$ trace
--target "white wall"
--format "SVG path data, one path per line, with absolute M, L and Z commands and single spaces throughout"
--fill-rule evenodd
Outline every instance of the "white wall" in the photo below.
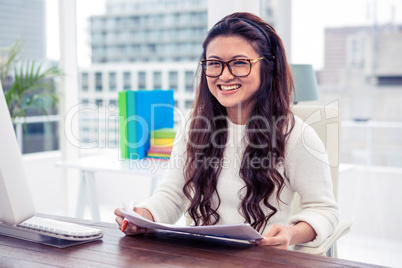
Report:
M 53 152 L 47 152 L 28 154 L 23 155 L 23 160 L 29 184 L 31 189 L 37 212 L 41 213 L 66 216 L 75 217 L 79 179 L 76 175 L 67 178 L 74 186 L 66 199 L 65 197 L 64 184 L 62 176 L 63 168 L 56 166 L 56 162 L 61 160 L 61 151 L 55 151 Z M 96 192 L 101 212 L 101 220 L 110 222 L 114 221 L 113 210 L 118 207 L 121 207 L 123 201 L 127 205 L 132 199 L 139 203 L 149 197 L 151 193 L 151 177 L 147 176 L 117 175 L 109 172 L 96 172 Z M 84 218 L 89 219 L 93 219 L 87 204 L 84 211 Z M 71 212 L 65 211 L 64 207 L 71 207 Z M 66 200 L 70 200 L 71 204 L 65 204 Z
M 28 181 L 31 189 L 37 212 L 51 214 L 63 215 L 64 202 L 63 197 L 63 191 L 62 170 L 54 164 L 56 161 L 61 160 L 61 154 L 59 150 L 54 152 L 48 152 L 28 154 L 23 155 L 24 168 L 25 168 Z
M 400 206 L 402 203 L 402 196 L 400 192 L 402 188 L 402 169 L 398 168 L 391 168 L 381 167 L 381 168 L 366 166 L 357 166 L 356 169 L 340 174 L 339 189 L 339 202 L 341 218 L 349 220 L 353 222 L 353 224 L 350 235 L 355 236 L 366 236 L 376 240 L 386 239 L 402 241 L 402 233 L 399 228 L 402 222 L 402 215 Z

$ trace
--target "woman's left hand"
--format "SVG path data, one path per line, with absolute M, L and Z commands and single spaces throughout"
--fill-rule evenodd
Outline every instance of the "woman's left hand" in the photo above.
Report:
M 253 242 L 258 245 L 265 245 L 287 250 L 289 246 L 302 243 L 308 242 L 313 240 L 317 235 L 312 227 L 308 223 L 301 221 L 294 225 L 290 226 L 284 226 L 275 224 L 270 227 L 267 233 L 263 235 L 263 239 Z
M 264 238 L 255 242 L 258 245 L 264 245 L 271 246 L 275 248 L 283 249 L 287 250 L 290 244 L 291 238 L 291 232 L 290 228 L 293 228 L 290 226 L 285 226 L 273 224 L 271 227 L 265 235 L 263 235 Z

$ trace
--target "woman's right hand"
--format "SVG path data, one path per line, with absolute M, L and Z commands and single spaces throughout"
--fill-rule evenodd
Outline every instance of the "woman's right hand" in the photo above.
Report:
M 127 226 L 123 232 L 127 235 L 136 235 L 145 233 L 147 230 L 147 228 L 142 228 L 137 226 L 132 223 L 129 222 Z M 154 221 L 152 214 L 147 209 L 141 208 L 134 208 L 134 211 L 143 217 L 151 221 Z M 115 219 L 117 223 L 120 230 L 124 220 L 124 215 L 119 211 L 120 209 L 118 208 L 114 210 L 114 214 L 117 216 L 116 217 Z

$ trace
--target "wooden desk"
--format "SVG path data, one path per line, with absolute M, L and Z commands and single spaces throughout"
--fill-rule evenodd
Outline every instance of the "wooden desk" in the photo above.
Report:
M 91 156 L 72 160 L 55 162 L 58 167 L 77 169 L 81 171 L 81 179 L 79 184 L 76 214 L 76 218 L 83 218 L 85 206 L 88 204 L 93 220 L 100 220 L 99 208 L 96 190 L 96 180 L 95 176 L 97 172 L 109 172 L 115 174 L 129 174 L 135 176 L 147 176 L 151 177 L 151 185 L 150 196 L 154 191 L 158 182 L 158 180 L 162 178 L 164 171 L 167 165 L 166 161 L 157 159 L 153 160 L 125 160 L 119 159 L 118 152 L 101 155 Z
M 0 235 L 0 267 L 49 267 L 53 266 L 64 267 L 182 267 L 311 267 L 379 267 L 379 266 L 296 252 L 280 250 L 262 246 L 256 246 L 245 243 L 238 243 L 209 238 L 192 236 L 183 234 L 160 232 L 151 232 L 145 235 L 134 237 L 127 237 L 117 229 L 117 225 L 110 223 L 94 222 L 78 219 L 48 216 L 54 218 L 95 227 L 103 230 L 104 234 L 102 240 L 63 249 L 55 248 Z

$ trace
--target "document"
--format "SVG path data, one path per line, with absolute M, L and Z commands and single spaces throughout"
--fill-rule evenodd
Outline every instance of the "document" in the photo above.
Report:
M 120 209 L 120 212 L 132 223 L 140 227 L 146 228 L 166 230 L 187 233 L 203 235 L 233 239 L 242 240 L 253 241 L 263 238 L 259 233 L 248 224 L 243 223 L 239 224 L 227 225 L 194 226 L 189 226 L 183 227 L 169 224 L 165 224 L 153 222 L 141 216 L 137 213 L 132 210 L 131 211 L 127 210 Z

